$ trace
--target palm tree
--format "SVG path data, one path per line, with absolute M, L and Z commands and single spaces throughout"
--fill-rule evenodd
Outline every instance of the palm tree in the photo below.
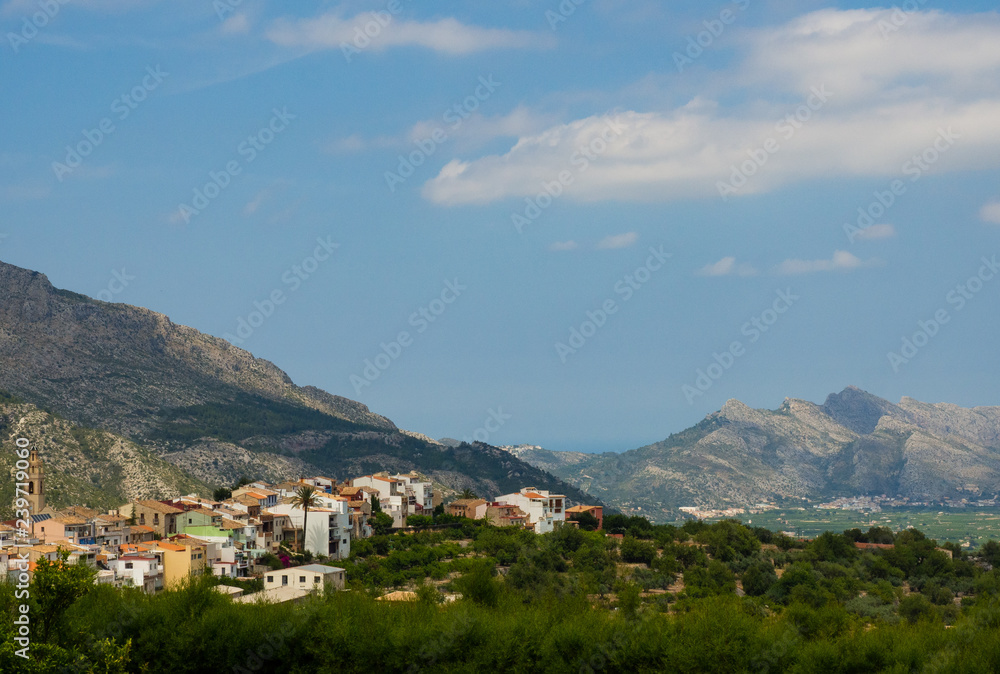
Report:
M 466 488 L 460 493 L 460 498 L 464 500 L 475 499 L 478 497 L 470 488 Z
M 307 528 L 307 523 L 309 508 L 317 508 L 320 504 L 319 498 L 315 487 L 306 485 L 300 487 L 296 490 L 291 502 L 291 506 L 300 508 L 304 510 L 303 535 L 303 548 L 305 548 L 305 543 Z M 297 542 L 297 531 L 296 534 L 296 547 L 298 547 Z

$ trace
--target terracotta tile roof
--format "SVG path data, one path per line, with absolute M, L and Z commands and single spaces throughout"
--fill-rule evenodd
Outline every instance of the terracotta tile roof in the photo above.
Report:
M 222 517 L 221 513 L 219 513 L 211 509 L 203 507 L 197 507 L 191 509 L 186 512 L 189 513 L 194 513 L 203 514 L 212 517 Z
M 99 516 L 100 512 L 96 510 L 82 506 L 71 506 L 61 511 L 67 515 L 76 516 L 86 518 L 93 518 Z
M 535 492 L 526 492 L 522 494 L 525 498 L 534 499 L 544 499 L 549 498 L 539 494 Z
M 60 522 L 65 525 L 83 525 L 87 524 L 87 520 L 83 517 L 68 515 L 58 516 L 51 519 Z
M 183 510 L 165 504 L 159 501 L 151 500 L 142 500 L 134 502 L 138 505 L 140 505 L 150 510 L 164 514 L 178 514 L 183 512 Z
M 43 544 L 43 545 L 32 546 L 31 549 L 38 552 L 45 554 L 58 551 L 60 548 L 60 546 Z
M 133 531 L 141 532 L 146 533 L 155 533 L 155 531 L 152 527 L 145 525 L 131 525 L 130 528 Z

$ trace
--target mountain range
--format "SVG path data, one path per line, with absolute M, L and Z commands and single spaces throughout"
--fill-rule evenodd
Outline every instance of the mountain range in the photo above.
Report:
M 709 508 L 743 507 L 762 502 L 859 496 L 889 496 L 918 502 L 989 498 L 1000 494 L 1000 407 L 964 408 L 948 403 L 927 404 L 905 396 L 897 405 L 853 386 L 829 396 L 823 405 L 789 398 L 776 410 L 753 409 L 734 399 L 694 426 L 651 445 L 621 453 L 588 454 L 551 451 L 528 445 L 507 448 L 512 454 L 571 483 L 626 512 L 638 512 L 654 519 L 673 519 L 682 505 Z
M 220 339 L 171 322 L 167 316 L 143 308 L 104 302 L 54 287 L 44 274 L 0 262 L 0 447 L 11 447 L 17 433 L 35 442 L 46 465 L 48 500 L 57 506 L 70 504 L 111 505 L 132 498 L 154 498 L 189 492 L 210 493 L 213 487 L 231 485 L 242 476 L 273 481 L 318 474 L 341 479 L 383 470 L 398 472 L 418 470 L 448 489 L 471 489 L 482 496 L 493 496 L 531 486 L 560 492 L 576 503 L 593 501 L 589 495 L 497 448 L 480 443 L 446 446 L 402 428 L 358 402 L 309 386 L 300 387 L 272 363 Z M 0 488 L 0 503 L 10 504 L 12 486 L 6 480 Z M 0 470 L 11 466 L 14 452 L 0 452 Z

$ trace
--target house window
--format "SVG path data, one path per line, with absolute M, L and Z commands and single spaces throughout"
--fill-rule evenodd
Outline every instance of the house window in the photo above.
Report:
M 273 575 L 269 575 L 268 577 L 267 575 L 267 581 L 269 584 L 274 582 L 274 577 Z
M 189 524 L 192 524 L 193 522 L 192 518 L 188 518 Z
M 282 585 L 284 586 L 288 585 L 288 576 L 286 575 L 282 575 Z
M 159 524 L 159 514 L 154 514 L 154 518 L 153 520 L 154 526 L 158 526 Z
M 305 584 L 306 582 L 306 577 L 304 576 L 300 576 L 300 584 Z
M 132 569 L 133 567 L 133 563 L 131 562 L 126 562 L 125 567 L 127 569 Z
M 142 513 L 140 515 L 140 525 L 145 525 L 145 515 L 146 514 Z
M 313 581 L 314 583 L 318 583 L 320 579 L 319 576 L 314 576 L 314 580 Z

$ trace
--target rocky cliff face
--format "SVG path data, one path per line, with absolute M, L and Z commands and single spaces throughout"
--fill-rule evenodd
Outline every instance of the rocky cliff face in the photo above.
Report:
M 312 387 L 299 387 L 277 366 L 223 340 L 171 322 L 168 317 L 146 309 L 102 302 L 54 287 L 43 274 L 0 262 L 0 401 L 12 399 L 4 391 L 33 406 L 30 414 L 11 401 L 0 409 L 0 422 L 9 430 L 40 414 L 51 419 L 34 430 L 52 446 L 41 450 L 63 492 L 95 499 L 119 500 L 135 496 L 153 497 L 182 489 L 203 492 L 216 485 L 229 485 L 242 476 L 275 480 L 322 473 L 339 478 L 381 470 L 425 472 L 442 483 L 491 495 L 519 489 L 524 482 L 565 492 L 576 502 L 593 500 L 576 489 L 506 453 L 486 446 L 445 447 L 418 434 L 406 433 L 362 404 Z M 74 439 L 88 434 L 92 463 L 76 463 L 84 448 Z
M 756 502 L 795 497 L 819 498 L 859 495 L 889 495 L 923 501 L 990 496 L 1000 493 L 1000 407 L 963 408 L 948 404 L 925 404 L 906 397 L 897 405 L 850 386 L 821 405 L 789 398 L 776 410 L 755 410 L 734 399 L 693 427 L 655 444 L 620 454 L 583 455 L 552 452 L 536 448 L 518 455 L 620 508 L 638 508 L 659 516 L 673 514 L 679 506 L 747 506 Z
M 392 431 L 396 428 L 388 419 L 370 412 L 364 405 L 311 387 L 296 387 L 285 373 L 274 365 L 220 339 L 171 322 L 168 317 L 148 310 L 121 304 L 108 304 L 53 287 L 44 275 L 0 262 L 0 388 L 37 401 L 72 419 L 109 428 L 128 435 L 141 434 L 156 423 L 161 410 L 227 400 L 238 393 L 253 394 L 271 400 L 305 406 L 352 423 Z

